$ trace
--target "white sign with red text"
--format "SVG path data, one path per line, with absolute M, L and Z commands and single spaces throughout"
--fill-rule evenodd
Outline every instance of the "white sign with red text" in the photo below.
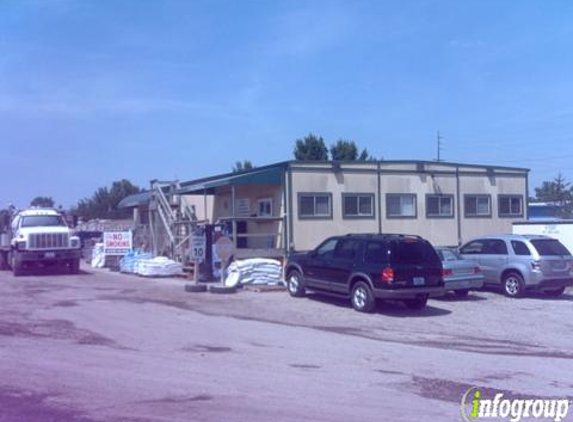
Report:
M 103 232 L 104 254 L 107 255 L 124 255 L 130 252 L 132 248 L 132 235 L 131 231 L 124 231 L 120 232 Z

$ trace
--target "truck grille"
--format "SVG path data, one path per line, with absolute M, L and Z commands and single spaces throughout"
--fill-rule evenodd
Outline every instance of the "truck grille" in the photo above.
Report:
M 43 233 L 41 234 L 29 234 L 29 242 L 28 249 L 47 249 L 68 248 L 68 233 Z

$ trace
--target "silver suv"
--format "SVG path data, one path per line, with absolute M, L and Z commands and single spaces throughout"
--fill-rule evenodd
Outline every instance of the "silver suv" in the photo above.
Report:
M 470 241 L 460 248 L 460 253 L 464 259 L 471 260 L 479 265 L 485 277 L 484 283 L 500 285 L 507 296 L 518 297 L 522 295 L 526 289 L 533 289 L 540 290 L 551 296 L 559 296 L 564 292 L 566 287 L 573 285 L 573 255 L 557 240 L 548 236 L 534 235 L 501 235 L 480 237 Z

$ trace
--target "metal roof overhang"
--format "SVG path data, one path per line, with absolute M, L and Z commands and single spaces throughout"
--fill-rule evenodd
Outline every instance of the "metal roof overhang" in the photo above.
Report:
M 148 204 L 150 200 L 151 196 L 151 192 L 149 191 L 139 193 L 130 195 L 124 198 L 118 203 L 117 208 L 127 208 L 139 206 Z
M 245 173 L 228 175 L 220 177 L 216 177 L 208 180 L 200 181 L 183 186 L 175 192 L 179 194 L 214 194 L 215 188 L 224 186 L 239 185 L 268 184 L 274 184 L 279 185 L 283 183 L 284 167 L 274 167 L 265 169 L 250 171 Z

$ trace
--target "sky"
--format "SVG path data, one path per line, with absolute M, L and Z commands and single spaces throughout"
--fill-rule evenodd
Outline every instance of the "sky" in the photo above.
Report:
M 0 0 L 0 157 L 4 179 L 0 186 L 0 208 L 11 202 L 23 208 L 36 196 L 50 196 L 65 208 L 124 177 L 145 188 L 151 179 L 184 181 L 229 172 L 236 161 L 249 159 L 257 166 L 292 159 L 294 141 L 311 133 L 323 137 L 328 146 L 340 138 L 352 140 L 376 157 L 391 160 L 436 160 L 438 130 L 443 138 L 441 156 L 444 161 L 530 168 L 530 190 L 560 173 L 573 182 L 573 1 L 445 1 L 228 0 Z

